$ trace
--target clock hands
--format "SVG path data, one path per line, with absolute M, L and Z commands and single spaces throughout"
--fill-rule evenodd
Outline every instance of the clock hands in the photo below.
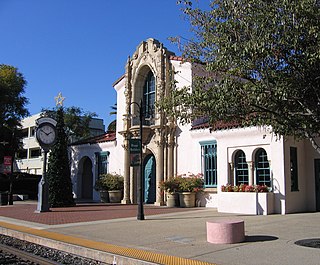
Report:
M 56 141 L 57 135 L 56 126 L 56 121 L 50 118 L 46 117 L 42 118 L 37 122 L 36 133 L 35 135 L 37 140 L 44 151 L 49 151 L 52 147 L 53 145 Z
M 48 133 L 47 133 L 43 130 L 41 129 L 39 130 L 48 136 L 53 132 L 51 131 Z

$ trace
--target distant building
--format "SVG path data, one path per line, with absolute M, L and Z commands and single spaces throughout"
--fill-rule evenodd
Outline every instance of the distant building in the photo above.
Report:
M 41 117 L 41 113 L 38 113 L 22 120 L 21 125 L 22 123 L 23 149 L 17 152 L 15 161 L 14 170 L 17 171 L 26 172 L 32 174 L 36 174 L 41 175 L 42 173 L 43 162 L 41 149 L 36 139 L 35 135 L 36 125 L 36 120 Z M 95 136 L 100 135 L 105 133 L 105 127 L 102 119 L 93 118 L 90 123 L 90 132 L 91 136 Z

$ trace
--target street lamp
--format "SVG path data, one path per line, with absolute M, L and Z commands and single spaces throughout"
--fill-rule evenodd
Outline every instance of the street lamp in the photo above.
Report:
M 142 162 L 143 154 L 142 146 L 143 140 L 143 129 L 144 113 L 142 100 L 140 100 L 140 103 L 135 102 L 131 102 L 130 106 L 131 105 L 133 104 L 138 107 L 139 117 L 139 122 L 140 122 L 139 126 L 140 148 L 140 178 L 138 178 L 138 183 L 137 181 L 138 187 L 138 198 L 137 196 L 138 205 L 137 220 L 145 220 L 144 213 L 143 203 L 144 199 L 143 184 L 144 184 L 143 173 L 143 160 Z
M 13 129 L 12 136 L 12 151 L 11 156 L 7 157 L 9 158 L 9 165 L 7 162 L 5 166 L 9 167 L 9 171 L 8 169 L 6 169 L 6 173 L 9 173 L 9 186 L 8 201 L 9 205 L 13 205 L 13 169 L 15 152 L 14 141 L 15 135 Z M 4 146 L 10 144 L 9 142 L 3 141 L 1 142 L 0 143 Z

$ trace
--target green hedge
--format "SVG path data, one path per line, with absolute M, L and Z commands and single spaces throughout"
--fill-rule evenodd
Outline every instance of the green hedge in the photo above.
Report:
M 38 191 L 38 184 L 41 178 L 41 175 L 37 175 L 25 173 L 15 172 L 12 176 L 12 184 L 13 194 L 25 194 L 29 196 L 29 199 L 37 199 Z M 9 191 L 10 183 L 10 175 L 0 174 L 0 191 L 4 192 L 5 191 Z

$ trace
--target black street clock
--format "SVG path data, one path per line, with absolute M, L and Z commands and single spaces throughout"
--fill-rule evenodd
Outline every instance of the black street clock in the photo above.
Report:
M 50 118 L 41 118 L 37 120 L 38 125 L 36 131 L 36 138 L 40 145 L 43 149 L 50 149 L 51 146 L 55 143 L 57 135 L 56 128 L 56 121 Z

